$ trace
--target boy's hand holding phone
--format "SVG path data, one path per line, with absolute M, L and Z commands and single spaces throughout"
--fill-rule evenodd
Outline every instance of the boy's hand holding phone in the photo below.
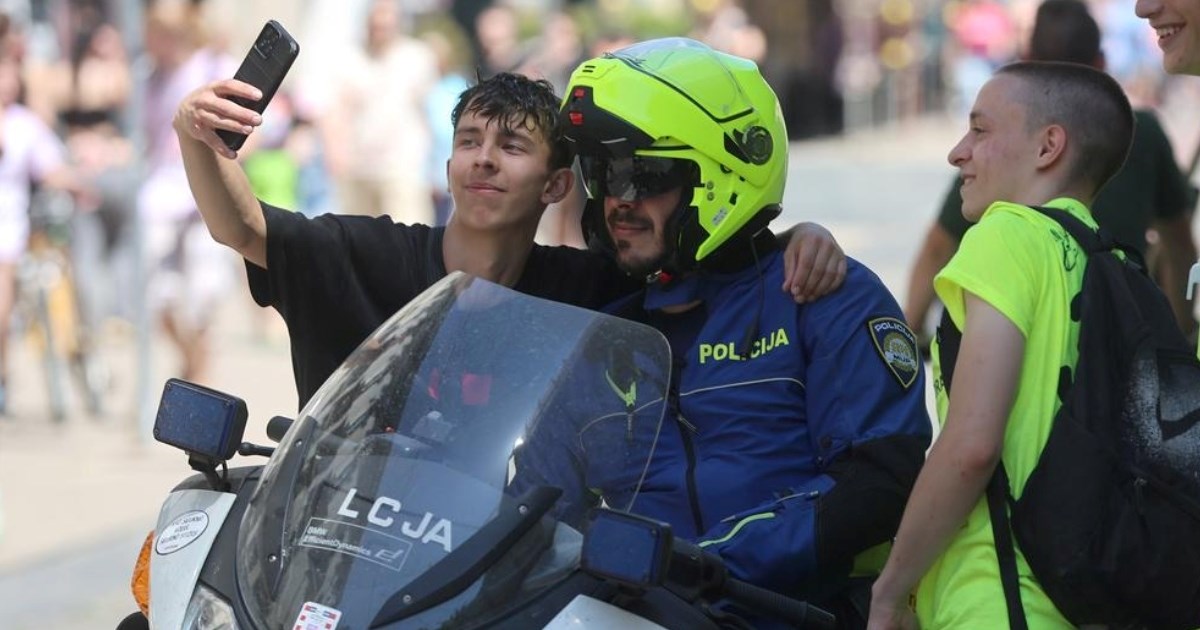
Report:
M 219 130 L 246 135 L 262 123 L 262 116 L 255 110 L 243 107 L 231 99 L 238 98 L 255 103 L 263 97 L 261 91 L 256 87 L 235 79 L 228 79 L 211 83 L 192 92 L 179 104 L 174 121 L 174 126 L 177 134 L 202 142 L 224 157 L 232 159 L 238 155 L 218 134 Z
M 276 20 L 268 20 L 248 51 L 233 79 L 214 82 L 190 94 L 180 105 L 175 120 L 177 134 L 185 134 L 204 143 L 226 158 L 234 158 L 253 128 L 262 122 L 261 114 L 279 88 L 299 53 L 299 44 Z

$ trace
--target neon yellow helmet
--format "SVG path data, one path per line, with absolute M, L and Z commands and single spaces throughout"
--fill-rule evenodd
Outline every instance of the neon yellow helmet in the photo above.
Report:
M 589 205 L 586 231 L 612 245 L 603 222 L 603 197 L 606 193 L 606 171 L 612 161 L 663 162 L 655 157 L 688 162 L 692 194 L 683 193 L 680 208 L 673 220 L 673 263 L 684 269 L 697 265 L 736 235 L 751 237 L 779 213 L 787 172 L 787 135 L 777 98 L 754 62 L 714 50 L 699 42 L 682 37 L 647 41 L 584 62 L 572 74 L 563 104 L 565 134 L 580 157 Z M 646 181 L 666 174 L 668 167 L 644 167 Z M 625 180 L 628 188 L 637 184 L 638 174 Z M 680 179 L 665 177 L 667 184 Z

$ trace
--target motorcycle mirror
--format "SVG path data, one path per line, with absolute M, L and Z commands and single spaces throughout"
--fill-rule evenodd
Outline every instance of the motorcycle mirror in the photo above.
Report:
M 645 589 L 662 585 L 667 574 L 673 543 L 673 534 L 669 524 L 629 513 L 600 508 L 591 511 L 589 527 L 584 537 L 581 554 L 581 569 L 603 579 L 634 588 Z
M 183 380 L 172 378 L 167 380 L 160 401 L 153 430 L 154 438 L 158 441 L 179 448 L 188 453 L 190 459 L 214 465 L 228 460 L 234 456 L 241 444 L 248 414 L 246 404 L 242 399 Z

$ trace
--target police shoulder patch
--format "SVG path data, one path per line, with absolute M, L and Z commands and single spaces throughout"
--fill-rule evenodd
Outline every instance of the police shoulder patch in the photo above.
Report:
M 903 321 L 892 317 L 880 317 L 867 321 L 868 331 L 875 346 L 885 364 L 904 388 L 910 387 L 915 381 L 921 367 L 921 363 L 915 335 Z

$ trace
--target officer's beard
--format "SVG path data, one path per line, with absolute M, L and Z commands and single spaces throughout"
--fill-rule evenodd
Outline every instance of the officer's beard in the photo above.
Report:
M 654 233 L 655 225 L 631 209 L 616 210 L 608 220 L 609 235 L 614 245 L 618 267 L 627 274 L 633 277 L 649 276 L 655 274 L 661 269 L 667 258 L 667 249 L 663 233 Z M 650 251 L 634 255 L 634 245 L 631 241 L 612 236 L 612 229 L 618 224 L 645 231 L 637 240 L 644 243 L 648 237 L 655 237 L 654 247 Z

